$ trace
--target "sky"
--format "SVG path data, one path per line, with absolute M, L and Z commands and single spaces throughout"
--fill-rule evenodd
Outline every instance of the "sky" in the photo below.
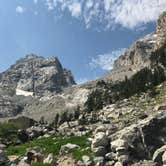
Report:
M 118 57 L 134 42 L 143 36 L 154 31 L 156 25 L 156 21 L 160 13 L 166 9 L 166 0 L 1 0 L 0 11 L 0 72 L 4 71 L 17 60 L 28 54 L 34 54 L 46 57 L 53 56 L 57 56 L 64 67 L 71 70 L 77 83 L 80 83 L 95 79 L 109 73 L 112 68 L 113 62 Z

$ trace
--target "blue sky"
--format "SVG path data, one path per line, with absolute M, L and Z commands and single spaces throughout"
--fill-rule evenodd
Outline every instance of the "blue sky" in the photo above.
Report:
M 18 59 L 28 54 L 32 53 L 46 57 L 51 56 L 57 56 L 65 68 L 71 69 L 76 81 L 81 82 L 94 79 L 108 73 L 112 66 L 113 60 L 121 54 L 135 41 L 146 34 L 150 33 L 155 30 L 155 22 L 160 12 L 166 9 L 166 0 L 1 0 L 0 11 L 0 48 L 1 52 L 0 57 L 0 71 L 4 71 Z

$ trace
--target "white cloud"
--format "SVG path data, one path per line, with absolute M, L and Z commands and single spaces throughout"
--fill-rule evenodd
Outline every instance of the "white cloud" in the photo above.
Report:
M 77 17 L 79 17 L 81 14 L 81 4 L 77 2 L 72 3 L 69 7 L 69 11 L 70 11 L 72 16 Z
M 22 6 L 17 6 L 16 8 L 16 12 L 21 14 L 25 12 L 27 10 Z
M 120 48 L 122 49 L 119 49 L 115 51 L 113 51 L 109 53 L 97 55 L 94 59 L 93 57 L 92 59 L 89 65 L 90 65 L 91 68 L 94 69 L 98 67 L 99 67 L 103 70 L 111 70 L 113 66 L 114 61 L 121 55 L 123 54 L 126 49 L 124 48 Z
M 159 15 L 162 11 L 166 10 L 166 0 L 44 0 L 49 10 L 57 9 L 55 8 L 58 7 L 60 8 L 63 13 L 64 9 L 69 11 L 73 17 L 81 19 L 85 24 L 88 29 L 90 27 L 96 23 L 104 28 L 110 29 L 115 26 L 117 25 L 121 25 L 123 27 L 131 29 L 137 28 L 148 23 L 156 20 Z

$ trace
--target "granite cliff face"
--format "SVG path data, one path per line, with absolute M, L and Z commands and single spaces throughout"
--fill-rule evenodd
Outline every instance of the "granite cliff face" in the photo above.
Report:
M 159 18 L 157 22 L 157 27 L 155 32 L 148 35 L 140 39 L 136 42 L 128 49 L 127 48 L 126 52 L 115 61 L 114 66 L 112 72 L 110 76 L 113 80 L 122 80 L 126 77 L 124 76 L 130 77 L 145 67 L 152 68 L 154 67 L 154 63 L 156 65 L 163 65 L 161 66 L 165 68 L 165 63 L 164 65 L 163 61 L 166 57 L 166 12 L 163 12 L 159 17 Z M 162 59 L 161 61 L 161 57 L 162 55 Z
M 46 58 L 34 55 L 27 55 L 26 57 L 16 62 L 16 64 L 12 66 L 8 70 L 1 74 L 0 75 L 0 86 L 3 87 L 11 87 L 15 89 L 17 94 L 31 95 L 34 94 L 39 96 L 43 96 L 44 94 L 60 92 L 63 88 L 71 86 L 75 84 L 75 82 L 71 72 L 63 68 L 58 59 L 54 57 Z

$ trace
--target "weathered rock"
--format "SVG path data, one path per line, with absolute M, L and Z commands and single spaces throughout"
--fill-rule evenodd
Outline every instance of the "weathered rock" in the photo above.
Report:
M 53 154 L 51 153 L 49 154 L 48 154 L 47 158 L 44 159 L 43 163 L 45 164 L 49 164 L 53 166 L 56 166 L 56 161 Z
M 116 161 L 107 161 L 105 164 L 105 166 L 114 166 L 115 162 Z
M 162 156 L 162 162 L 165 166 L 166 164 L 166 151 L 165 151 Z
M 117 158 L 119 162 L 123 163 L 124 164 L 128 163 L 130 158 L 129 157 L 128 155 L 122 155 Z
M 104 156 L 107 152 L 106 148 L 102 146 L 98 146 L 98 147 L 92 149 L 92 150 L 96 157 L 97 156 Z
M 132 166 L 158 166 L 158 164 L 150 160 L 146 160 L 142 161 L 138 163 L 132 164 Z
M 117 139 L 117 140 L 111 142 L 111 147 L 112 151 L 117 151 L 121 149 L 128 149 L 128 144 L 125 140 L 121 139 Z
M 157 162 L 162 163 L 162 156 L 166 150 L 166 145 L 163 146 L 155 151 L 153 155 L 153 161 Z
M 10 163 L 14 164 L 18 164 L 20 159 L 19 160 L 19 156 L 13 155 L 12 156 L 8 156 Z
M 87 166 L 92 166 L 92 161 L 91 161 L 89 156 L 83 156 L 82 159 L 84 165 Z
M 31 162 L 35 163 L 40 162 L 38 163 L 43 163 L 44 157 L 43 150 L 39 147 L 33 147 L 35 148 L 31 148 L 27 149 L 27 162 L 31 164 Z
M 6 156 L 5 151 L 4 153 L 1 149 L 0 151 L 0 165 L 7 165 L 7 164 L 9 161 L 8 157 Z
M 114 166 L 122 166 L 124 165 L 120 162 L 116 162 Z
M 104 157 L 96 157 L 93 159 L 95 166 L 103 166 L 104 164 Z
M 0 118 L 11 117 L 15 116 L 22 111 L 22 108 L 16 103 L 15 103 L 11 97 L 6 95 L 1 96 L 1 93 L 0 95 Z
M 95 136 L 92 142 L 92 149 L 96 147 L 102 146 L 105 147 L 108 145 L 108 139 L 105 133 L 103 132 L 98 132 L 100 133 L 95 134 Z
M 116 153 L 110 152 L 111 153 L 107 153 L 105 156 L 106 160 L 110 160 L 111 162 L 111 160 L 115 160 L 116 156 Z
M 69 143 L 68 144 L 61 146 L 60 153 L 62 154 L 69 153 L 73 151 L 78 150 L 80 147 L 78 145 Z
M 95 133 L 104 132 L 105 133 L 107 129 L 106 128 L 105 126 L 101 125 L 100 126 L 96 128 L 94 133 L 97 134 Z
M 0 150 L 4 150 L 7 146 L 4 144 L 0 144 Z

